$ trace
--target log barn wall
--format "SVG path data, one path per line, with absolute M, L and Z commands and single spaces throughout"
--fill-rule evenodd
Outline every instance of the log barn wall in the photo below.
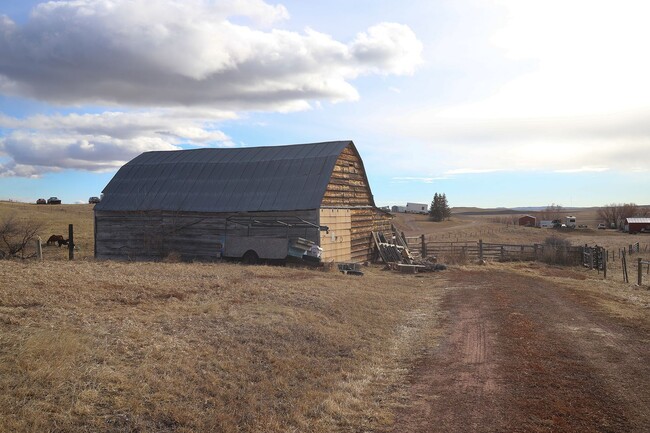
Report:
M 278 221 L 292 221 L 298 218 L 318 225 L 318 210 L 288 212 L 214 213 L 184 212 L 96 212 L 95 220 L 96 228 L 96 257 L 102 259 L 147 260 L 160 260 L 172 254 L 179 254 L 182 260 L 214 260 L 220 257 L 222 246 L 228 235 L 248 235 L 266 237 L 301 237 L 319 243 L 319 230 L 315 228 L 298 228 L 251 226 L 233 223 L 232 218 L 242 221 L 253 218 L 263 224 Z
M 347 209 L 350 213 L 350 229 L 349 262 L 363 262 L 371 259 L 374 247 L 371 232 L 376 231 L 389 232 L 391 215 L 376 209 L 361 158 L 352 146 L 347 146 L 340 155 L 336 162 L 322 202 L 322 209 Z M 344 253 L 332 255 L 339 261 L 343 261 Z M 323 222 L 323 210 L 321 210 L 321 225 L 328 225 Z M 338 245 L 337 250 L 342 252 L 342 247 Z

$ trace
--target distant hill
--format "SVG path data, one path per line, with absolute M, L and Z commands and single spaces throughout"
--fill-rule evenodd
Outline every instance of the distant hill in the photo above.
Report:
M 538 212 L 545 210 L 548 206 L 529 206 L 527 207 L 503 208 L 504 207 L 489 208 L 467 207 L 452 207 L 452 214 L 461 215 L 515 215 Z M 564 207 L 562 212 L 568 214 L 589 211 L 596 211 L 598 207 Z
M 472 207 L 457 207 L 452 209 L 452 214 L 459 215 L 505 215 L 520 214 L 521 211 L 505 208 L 487 208 L 487 209 Z

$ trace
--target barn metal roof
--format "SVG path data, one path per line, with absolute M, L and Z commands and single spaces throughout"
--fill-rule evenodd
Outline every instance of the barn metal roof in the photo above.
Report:
M 650 224 L 650 218 L 644 217 L 634 217 L 630 218 L 626 218 L 626 220 L 628 223 L 628 224 L 632 223 L 632 224 L 636 223 L 645 224 Z
M 349 145 L 356 152 L 353 141 L 338 141 L 317 143 L 266 147 L 203 149 L 145 152 L 123 166 L 103 190 L 103 199 L 94 208 L 100 211 L 131 211 L 154 210 L 212 212 L 274 211 L 312 209 L 319 208 L 337 159 L 343 150 Z

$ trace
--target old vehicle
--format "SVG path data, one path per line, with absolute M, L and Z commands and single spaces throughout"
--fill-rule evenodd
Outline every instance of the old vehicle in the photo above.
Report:
M 605 223 L 599 223 L 597 227 L 597 229 L 600 229 L 605 230 L 607 227 Z
M 57 197 L 53 197 L 55 196 L 51 197 L 47 200 L 47 204 L 60 204 L 62 203 L 60 199 Z
M 223 240 L 221 256 L 225 258 L 241 260 L 244 264 L 257 264 L 263 262 L 269 262 L 281 263 L 292 262 L 313 265 L 319 265 L 321 261 L 322 249 L 312 240 L 295 235 L 297 231 L 327 230 L 327 227 L 322 227 L 298 218 L 287 218 L 283 220 L 263 220 L 250 217 L 232 217 L 227 219 L 227 230 Z
M 38 198 L 40 199 L 37 199 L 36 204 L 47 204 L 47 203 L 46 199 L 42 198 Z
M 98 197 L 92 196 L 94 197 L 90 197 L 88 201 L 89 204 L 96 204 L 101 202 L 100 198 Z

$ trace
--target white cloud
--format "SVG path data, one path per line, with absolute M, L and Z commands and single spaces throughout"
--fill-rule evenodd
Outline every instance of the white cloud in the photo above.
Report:
M 650 31 L 646 18 L 650 13 L 650 4 L 641 1 L 625 0 L 618 2 L 577 0 L 570 2 L 555 0 L 540 2 L 523 2 L 515 0 L 504 0 L 496 2 L 503 12 L 502 19 L 494 19 L 490 26 L 482 25 L 482 39 L 491 41 L 494 52 L 502 56 L 491 61 L 481 52 L 464 52 L 461 56 L 474 58 L 476 67 L 484 64 L 487 72 L 497 63 L 503 77 L 513 77 L 495 89 L 483 88 L 472 95 L 475 99 L 449 106 L 438 102 L 436 108 L 404 111 L 379 123 L 415 142 L 411 153 L 421 155 L 433 154 L 443 173 L 460 173 L 466 166 L 482 172 L 500 170 L 595 171 L 605 168 L 626 171 L 639 167 L 639 155 L 650 149 L 650 87 L 647 83 L 650 72 L 650 57 L 644 55 Z M 422 173 L 430 172 L 431 162 L 418 158 L 410 167 L 418 166 Z M 484 82 L 466 83 L 480 88 Z
M 349 81 L 363 74 L 410 74 L 420 61 L 421 44 L 407 25 L 382 23 L 371 27 L 347 44 L 310 28 L 303 34 L 267 27 L 288 18 L 288 11 L 281 5 L 274 6 L 259 0 L 233 0 L 222 2 L 199 0 L 152 2 L 147 0 L 75 0 L 71 1 L 52 1 L 36 6 L 27 24 L 19 25 L 4 16 L 0 21 L 0 91 L 63 104 L 110 103 L 137 106 L 202 106 L 236 110 L 263 109 L 286 111 L 307 108 L 313 100 L 355 100 L 359 95 Z
M 98 114 L 37 116 L 21 119 L 0 115 L 0 128 L 10 128 L 10 132 L 0 139 L 0 153 L 6 162 L 0 166 L 0 176 L 11 176 L 34 177 L 46 172 L 68 169 L 79 169 L 93 171 L 114 170 L 142 152 L 154 150 L 180 150 L 180 145 L 199 146 L 232 146 L 229 137 L 214 127 L 215 118 L 186 117 L 188 113 L 168 111 L 142 113 L 108 112 Z M 221 113 L 222 118 L 231 117 L 229 113 Z
M 439 176 L 435 177 L 393 177 L 392 180 L 396 183 L 412 183 L 410 182 L 430 184 L 437 180 L 447 180 L 450 178 L 447 176 Z
M 604 172 L 609 170 L 609 168 L 607 167 L 594 167 L 588 166 L 586 167 L 572 168 L 560 170 L 556 170 L 557 173 L 574 173 L 595 172 Z

